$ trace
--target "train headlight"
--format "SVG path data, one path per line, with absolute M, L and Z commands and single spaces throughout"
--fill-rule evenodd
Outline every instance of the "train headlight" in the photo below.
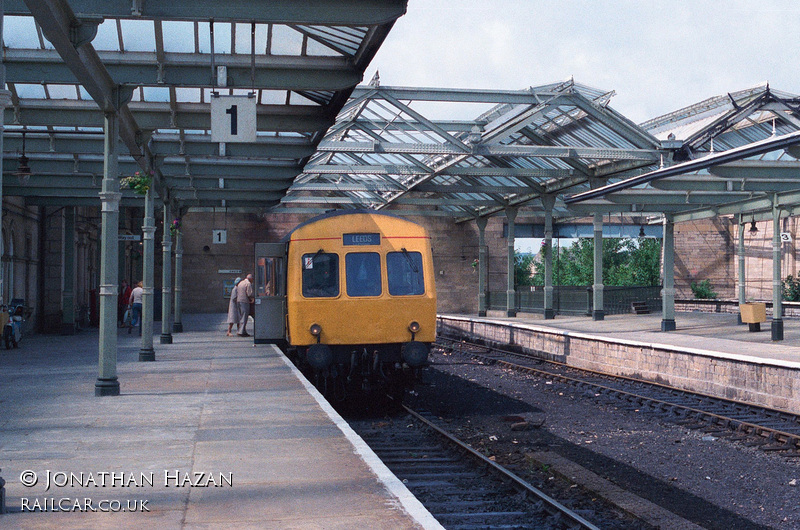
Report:
M 320 336 L 322 330 L 320 325 L 315 323 L 313 324 L 312 324 L 309 331 L 313 336 L 318 337 Z
M 417 321 L 413 321 L 409 324 L 408 329 L 413 333 L 418 333 L 420 329 L 420 325 Z

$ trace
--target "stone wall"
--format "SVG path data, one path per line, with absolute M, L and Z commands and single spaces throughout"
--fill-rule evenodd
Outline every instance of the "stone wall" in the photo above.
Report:
M 615 375 L 635 377 L 662 383 L 678 388 L 787 411 L 800 411 L 800 363 L 777 363 L 767 359 L 744 360 L 701 350 L 683 351 L 675 347 L 609 338 L 530 325 L 519 325 L 483 320 L 444 316 L 438 318 L 440 331 L 444 327 L 451 332 L 455 329 L 467 337 L 480 338 L 490 343 L 516 346 L 528 353 L 579 368 L 598 371 Z

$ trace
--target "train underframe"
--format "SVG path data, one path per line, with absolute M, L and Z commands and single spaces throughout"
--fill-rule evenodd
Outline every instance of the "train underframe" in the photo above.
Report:
M 296 347 L 289 352 L 295 363 L 322 394 L 333 403 L 345 404 L 350 407 L 366 409 L 388 406 L 399 407 L 406 389 L 411 387 L 420 377 L 422 368 L 426 366 L 430 344 L 413 341 L 409 343 L 368 345 L 334 345 L 318 344 Z

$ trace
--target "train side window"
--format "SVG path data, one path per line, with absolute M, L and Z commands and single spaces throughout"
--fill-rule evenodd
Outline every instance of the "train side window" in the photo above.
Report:
M 425 292 L 422 261 L 422 256 L 420 252 L 409 252 L 404 250 L 401 252 L 391 252 L 387 253 L 387 270 L 389 291 L 390 295 L 397 296 L 421 295 Z
M 325 297 L 335 297 L 339 295 L 339 258 L 338 254 L 317 252 L 316 254 L 304 254 L 302 257 L 302 292 L 303 296 L 308 298 Z
M 381 276 L 380 255 L 377 253 L 349 253 L 345 256 L 346 276 L 346 287 L 347 295 L 351 297 L 372 296 L 380 296 L 382 290 L 381 285 Z

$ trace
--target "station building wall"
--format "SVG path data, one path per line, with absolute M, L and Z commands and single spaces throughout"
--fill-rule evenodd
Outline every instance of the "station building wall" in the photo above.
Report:
M 720 298 L 732 298 L 736 296 L 736 267 L 735 250 L 737 226 L 730 217 L 716 217 L 718 218 L 680 223 L 675 223 L 675 278 L 676 298 L 693 298 L 691 287 L 692 282 L 698 283 L 707 279 Z

